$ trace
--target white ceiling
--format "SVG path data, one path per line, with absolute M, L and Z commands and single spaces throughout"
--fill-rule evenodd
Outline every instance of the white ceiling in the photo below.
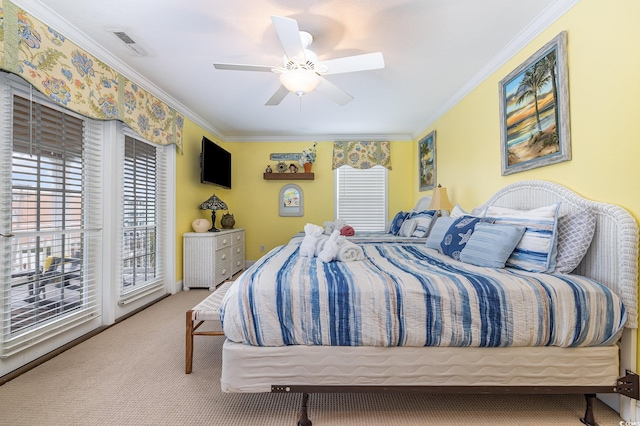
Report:
M 12 0 L 17 4 L 114 68 L 172 105 L 196 123 L 226 141 L 364 138 L 401 140 L 416 138 L 437 118 L 579 0 L 173 0 Z M 386 65 L 384 69 L 332 75 L 324 77 L 356 98 L 346 106 L 339 106 L 315 91 L 300 98 L 290 93 L 278 107 L 264 105 L 280 85 L 277 74 L 213 69 L 213 62 L 280 66 L 284 52 L 271 22 L 271 14 L 297 19 L 301 30 L 310 32 L 315 39 L 310 47 L 322 60 L 381 51 Z M 123 30 L 150 55 L 138 57 L 108 30 Z

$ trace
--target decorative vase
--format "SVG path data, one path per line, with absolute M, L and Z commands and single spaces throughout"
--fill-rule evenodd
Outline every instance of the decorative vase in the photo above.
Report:
M 305 162 L 307 163 L 304 163 L 304 169 L 305 173 L 311 173 L 312 165 L 313 164 L 309 162 Z
M 235 220 L 233 214 L 231 214 L 227 213 L 222 216 L 221 221 L 221 225 L 223 229 L 232 229 L 235 224 Z
M 195 232 L 200 233 L 207 232 L 210 227 L 210 222 L 206 219 L 195 219 L 192 223 L 192 227 Z

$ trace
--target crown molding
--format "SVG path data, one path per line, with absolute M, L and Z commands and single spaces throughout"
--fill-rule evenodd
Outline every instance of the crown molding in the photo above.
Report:
M 412 142 L 414 139 L 412 135 L 406 134 L 372 135 L 362 134 L 327 134 L 323 135 L 289 135 L 283 136 L 248 137 L 244 136 L 240 137 L 228 137 L 224 138 L 224 142 L 301 142 L 326 141 L 403 141 Z
M 154 96 L 168 104 L 196 124 L 220 139 L 225 139 L 221 132 L 174 98 L 123 62 L 81 31 L 39 0 L 10 0 L 10 1 L 47 25 L 54 28 L 72 42 L 96 57 L 130 80 L 142 87 Z

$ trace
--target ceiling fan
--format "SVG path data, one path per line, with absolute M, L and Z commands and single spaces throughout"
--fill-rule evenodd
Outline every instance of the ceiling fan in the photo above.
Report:
M 384 60 L 381 52 L 358 55 L 323 61 L 319 61 L 317 55 L 308 48 L 313 40 L 312 35 L 304 31 L 300 31 L 296 20 L 290 18 L 275 16 L 270 16 L 285 52 L 282 67 L 218 63 L 214 63 L 215 69 L 226 70 L 254 71 L 278 73 L 281 86 L 264 105 L 271 106 L 279 105 L 282 100 L 291 92 L 301 97 L 305 94 L 315 90 L 319 92 L 340 105 L 345 105 L 351 101 L 353 97 L 323 77 L 327 75 L 385 68 Z

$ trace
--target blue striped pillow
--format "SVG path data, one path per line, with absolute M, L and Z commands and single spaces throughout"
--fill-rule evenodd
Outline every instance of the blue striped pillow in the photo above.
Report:
M 524 227 L 509 225 L 502 225 L 486 223 L 477 223 L 471 236 L 460 254 L 460 260 L 466 263 L 484 267 L 500 268 L 504 268 L 507 260 L 510 256 L 523 235 L 525 231 Z
M 495 224 L 507 224 L 525 227 L 525 232 L 521 239 L 506 263 L 507 266 L 532 272 L 551 272 L 555 269 L 557 250 L 557 217 L 560 203 L 531 210 L 519 210 L 494 206 L 489 206 L 485 212 L 485 217 L 492 217 Z
M 412 236 L 422 238 L 428 236 L 430 230 L 433 223 L 433 219 L 436 213 L 436 210 L 426 210 L 422 211 L 412 211 L 409 216 L 408 220 L 413 220 L 416 222 L 416 226 L 413 232 Z

